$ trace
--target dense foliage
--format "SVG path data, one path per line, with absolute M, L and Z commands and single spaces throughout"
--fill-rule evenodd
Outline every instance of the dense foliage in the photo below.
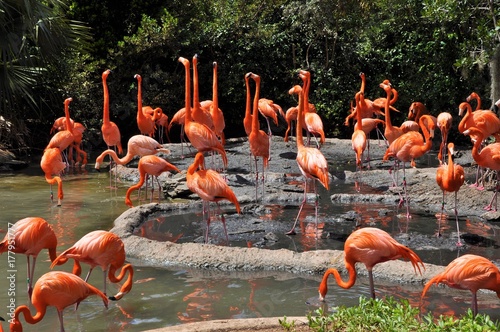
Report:
M 92 44 L 80 43 L 86 39 L 70 30 L 65 51 L 56 53 L 56 60 L 37 64 L 41 70 L 29 76 L 28 85 L 36 86 L 30 93 L 20 91 L 15 102 L 5 104 L 4 86 L 0 86 L 2 113 L 8 121 L 27 125 L 31 132 L 41 132 L 36 141 L 22 142 L 41 150 L 49 139 L 49 129 L 55 118 L 63 115 L 62 101 L 67 97 L 72 96 L 71 116 L 88 127 L 85 136 L 87 149 L 102 148 L 103 144 L 100 132 L 103 100 L 101 78 L 102 71 L 109 68 L 112 72 L 109 79 L 111 119 L 121 127 L 124 142 L 138 131 L 135 121 L 137 95 L 136 72 L 143 77 L 143 104 L 160 107 L 171 117 L 184 103 L 184 70 L 177 60 L 179 56 L 190 58 L 195 54 L 199 54 L 200 100 L 212 99 L 212 61 L 219 63 L 219 102 L 226 118 L 226 137 L 241 136 L 245 100 L 244 74 L 251 71 L 262 76 L 262 97 L 272 99 L 286 109 L 297 102 L 288 93 L 289 87 L 299 83 L 296 74 L 298 69 L 309 69 L 312 74 L 311 99 L 323 119 L 327 136 L 348 138 L 353 129 L 342 124 L 349 111 L 350 102 L 360 85 L 359 72 L 366 72 L 368 97 L 373 99 L 384 95 L 378 84 L 384 79 L 389 79 L 400 94 L 395 106 L 402 112 L 394 117 L 395 123 L 404 121 L 409 105 L 414 101 L 423 101 L 434 115 L 444 110 L 456 114 L 458 105 L 474 90 L 483 98 L 483 109 L 491 106 L 488 64 L 499 43 L 497 20 L 500 14 L 492 1 L 412 0 L 408 1 L 296 0 L 249 1 L 205 0 L 141 1 L 137 0 L 89 2 L 80 0 L 66 2 L 53 0 L 49 8 L 54 8 L 53 16 L 65 22 L 86 22 L 92 34 Z M 11 136 L 0 130 L 0 142 L 7 147 L 16 147 Z M 37 105 L 37 112 L 30 112 L 28 105 L 20 101 L 28 95 Z M 174 142 L 179 140 L 179 128 L 174 126 L 170 136 Z M 285 123 L 283 119 L 275 132 L 283 134 Z M 0 59 L 0 65 L 7 67 L 12 60 Z M 5 16 L 0 15 L 0 22 L 8 21 Z

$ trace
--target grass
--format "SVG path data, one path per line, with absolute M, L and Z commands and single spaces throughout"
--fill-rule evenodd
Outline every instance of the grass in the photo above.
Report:
M 470 308 L 464 316 L 459 319 L 442 315 L 436 319 L 429 313 L 422 317 L 418 308 L 411 306 L 407 300 L 396 301 L 391 297 L 384 299 L 367 299 L 361 296 L 359 306 L 351 307 L 340 306 L 337 311 L 330 315 L 325 315 L 321 308 L 308 315 L 309 327 L 312 331 L 322 332 L 337 331 L 343 332 L 352 331 L 360 332 L 389 331 L 435 332 L 454 331 L 479 331 L 483 332 L 490 331 L 500 331 L 500 322 L 493 322 L 488 315 L 479 314 L 474 317 Z M 279 322 L 286 331 L 294 331 L 294 324 L 285 318 Z

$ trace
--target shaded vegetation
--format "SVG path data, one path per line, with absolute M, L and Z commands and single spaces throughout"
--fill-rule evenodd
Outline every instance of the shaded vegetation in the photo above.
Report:
M 41 151 L 49 139 L 49 129 L 54 120 L 63 114 L 63 99 L 72 96 L 71 117 L 87 126 L 84 137 L 87 150 L 101 150 L 104 146 L 100 132 L 102 112 L 102 93 L 101 74 L 106 69 L 112 69 L 109 79 L 111 119 L 121 128 L 124 143 L 138 131 L 135 121 L 137 88 L 134 74 L 139 73 L 143 78 L 143 104 L 162 108 L 170 117 L 184 105 L 184 72 L 177 60 L 179 56 L 190 58 L 195 54 L 199 54 L 200 100 L 212 98 L 212 61 L 219 63 L 219 102 L 226 118 L 226 137 L 241 136 L 245 101 L 244 74 L 251 71 L 262 76 L 262 97 L 272 99 L 285 109 L 297 103 L 287 92 L 292 85 L 299 83 L 296 74 L 298 69 L 306 68 L 312 72 L 311 99 L 323 119 L 327 136 L 349 138 L 353 128 L 344 127 L 343 121 L 349 111 L 350 102 L 360 85 L 359 72 L 365 72 L 367 79 L 367 97 L 374 99 L 384 94 L 378 85 L 383 79 L 389 79 L 401 96 L 395 105 L 402 113 L 394 116 L 395 124 L 404 121 L 410 102 L 423 101 L 434 115 L 445 110 L 456 115 L 458 106 L 474 90 L 483 98 L 483 109 L 491 106 L 488 63 L 500 42 L 496 25 L 500 12 L 493 2 L 469 1 L 394 1 L 382 0 L 370 1 L 284 0 L 260 1 L 195 0 L 149 1 L 127 0 L 120 2 L 104 1 L 93 3 L 81 0 L 67 1 L 48 1 L 43 13 L 68 28 L 46 30 L 48 36 L 58 37 L 62 31 L 69 33 L 51 57 L 37 53 L 36 40 L 26 49 L 33 59 L 53 60 L 21 65 L 23 75 L 15 79 L 25 82 L 25 88 L 11 92 L 10 102 L 5 93 L 9 88 L 0 85 L 2 115 L 18 129 L 1 133 L 0 141 L 3 146 L 14 149 L 27 145 Z M 0 58 L 4 72 L 26 56 L 13 52 L 18 58 Z M 450 134 L 457 143 L 468 141 L 455 131 Z M 179 127 L 173 127 L 170 138 L 179 141 Z M 283 120 L 275 132 L 282 135 L 286 126 Z M 13 40 L 0 38 L 2 49 Z M 8 17 L 0 15 L 0 21 L 4 23 L 17 16 Z M 31 30 L 18 33 L 19 38 L 30 35 Z M 25 3 L 34 6 L 40 2 L 30 1 Z M 15 27 L 3 24 L 5 31 Z M 89 43 L 85 42 L 90 32 L 92 37 Z M 31 139 L 36 132 L 36 141 Z

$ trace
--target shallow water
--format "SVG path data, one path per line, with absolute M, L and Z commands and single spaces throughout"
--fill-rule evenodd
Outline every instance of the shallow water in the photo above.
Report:
M 70 307 L 64 311 L 66 331 L 139 331 L 189 322 L 216 319 L 305 315 L 321 306 L 317 299 L 317 288 L 321 275 L 294 275 L 276 272 L 222 272 L 170 267 L 156 268 L 144 266 L 139 262 L 132 262 L 135 267 L 133 290 L 118 302 L 110 302 L 108 310 L 104 309 L 101 301 L 94 296 L 83 301 L 76 312 Z M 89 165 L 86 172 L 69 172 L 63 179 L 65 197 L 60 208 L 50 201 L 50 189 L 37 165 L 22 172 L 0 175 L 0 191 L 1 231 L 6 232 L 8 224 L 29 216 L 43 217 L 53 226 L 59 240 L 58 252 L 66 249 L 88 232 L 98 229 L 111 230 L 114 220 L 127 208 L 124 202 L 124 194 L 130 183 L 119 183 L 117 190 L 109 190 L 109 176 L 107 172 L 96 173 Z M 355 210 L 362 217 L 357 222 L 363 224 L 373 224 L 397 236 L 405 226 L 409 233 L 418 232 L 434 234 L 437 222 L 434 217 L 421 211 L 414 211 L 414 216 L 409 224 L 400 218 L 396 207 L 370 204 L 332 204 L 327 193 L 321 195 L 320 219 L 335 223 L 336 216 Z M 323 230 L 323 239 L 318 241 L 315 236 L 316 230 L 306 232 L 313 224 L 314 208 L 306 205 L 301 225 L 305 235 L 290 237 L 279 234 L 279 240 L 273 248 L 285 248 L 299 251 L 319 249 L 343 249 L 343 241 L 330 236 L 327 229 Z M 150 227 L 163 237 L 176 236 L 182 229 L 183 235 L 178 241 L 191 241 L 204 232 L 200 214 L 194 213 L 178 217 L 153 218 L 162 222 Z M 15 270 L 16 283 L 15 296 L 8 295 L 9 285 L 7 278 L 0 278 L 0 315 L 8 319 L 8 303 L 14 298 L 18 306 L 27 302 L 26 283 L 26 259 L 24 255 L 16 255 Z M 429 294 L 430 307 L 438 313 L 463 313 L 469 306 L 470 293 L 452 297 L 433 286 Z M 473 221 L 463 219 L 461 223 L 462 230 L 486 236 L 491 241 L 488 246 L 467 246 L 465 253 L 475 253 L 491 258 L 500 258 L 498 246 L 500 240 L 492 229 Z M 367 279 L 360 278 L 354 287 L 348 290 L 341 290 L 332 283 L 327 297 L 328 311 L 339 305 L 356 305 L 360 295 L 369 296 Z M 376 284 L 376 291 L 381 296 L 391 295 L 399 298 L 409 298 L 416 304 L 422 287 Z M 260 218 L 281 220 L 290 227 L 297 212 L 297 207 L 274 205 Z M 458 255 L 457 251 L 445 250 L 423 250 L 416 251 L 427 262 L 445 265 Z M 52 331 L 58 329 L 58 318 L 54 308 L 49 308 L 43 320 L 35 326 L 23 322 L 24 331 Z M 480 303 L 480 311 L 500 320 L 498 311 L 499 301 L 484 302 Z M 35 279 L 49 270 L 48 256 L 45 251 L 40 254 L 35 271 Z M 331 193 L 353 191 L 353 187 L 340 181 L 332 184 Z M 102 290 L 102 272 L 96 268 L 88 281 Z M 334 224 L 346 234 L 352 229 L 356 221 Z M 0 255 L 0 267 L 7 275 L 7 254 Z M 109 293 L 116 291 L 119 287 L 108 284 Z M 450 232 L 454 230 L 454 222 L 449 221 Z M 70 271 L 70 265 L 57 268 Z M 186 227 L 185 220 L 189 220 L 193 227 Z M 248 245 L 234 241 L 231 245 Z M 85 265 L 83 274 L 89 269 Z

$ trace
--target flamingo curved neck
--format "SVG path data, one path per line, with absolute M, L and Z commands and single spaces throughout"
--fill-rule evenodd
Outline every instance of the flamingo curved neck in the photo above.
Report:
M 463 117 L 458 126 L 459 133 L 460 132 L 464 132 L 462 131 L 466 130 L 466 124 L 472 114 L 472 108 L 469 103 L 462 103 L 462 104 L 466 109 L 466 113 Z
M 35 308 L 37 309 L 37 313 L 33 316 L 31 314 L 30 309 L 25 305 L 23 305 L 18 307 L 15 311 L 15 315 L 14 320 L 18 320 L 19 322 L 19 316 L 22 312 L 27 323 L 31 324 L 35 324 L 41 321 L 43 318 L 46 312 L 46 307 L 44 306 L 39 307 L 41 308 Z
M 327 290 L 327 281 L 329 276 L 332 275 L 334 276 L 335 280 L 340 287 L 345 289 L 349 289 L 350 288 L 355 284 L 357 276 L 356 272 L 353 266 L 349 265 L 346 265 L 349 274 L 349 278 L 347 281 L 343 281 L 339 273 L 336 269 L 332 268 L 328 269 L 323 276 L 322 282 L 320 284 L 320 293 L 326 294 Z
M 124 165 L 131 161 L 133 159 L 133 155 L 131 155 L 128 150 L 127 153 L 123 158 L 119 158 L 115 151 L 110 149 L 109 149 L 105 151 L 96 159 L 96 163 L 102 163 L 106 155 L 110 155 L 116 163 L 120 165 Z
M 296 137 L 297 147 L 304 147 L 302 129 L 304 125 L 304 109 L 303 92 L 303 88 L 298 94 L 298 109 L 297 118 L 296 133 Z

